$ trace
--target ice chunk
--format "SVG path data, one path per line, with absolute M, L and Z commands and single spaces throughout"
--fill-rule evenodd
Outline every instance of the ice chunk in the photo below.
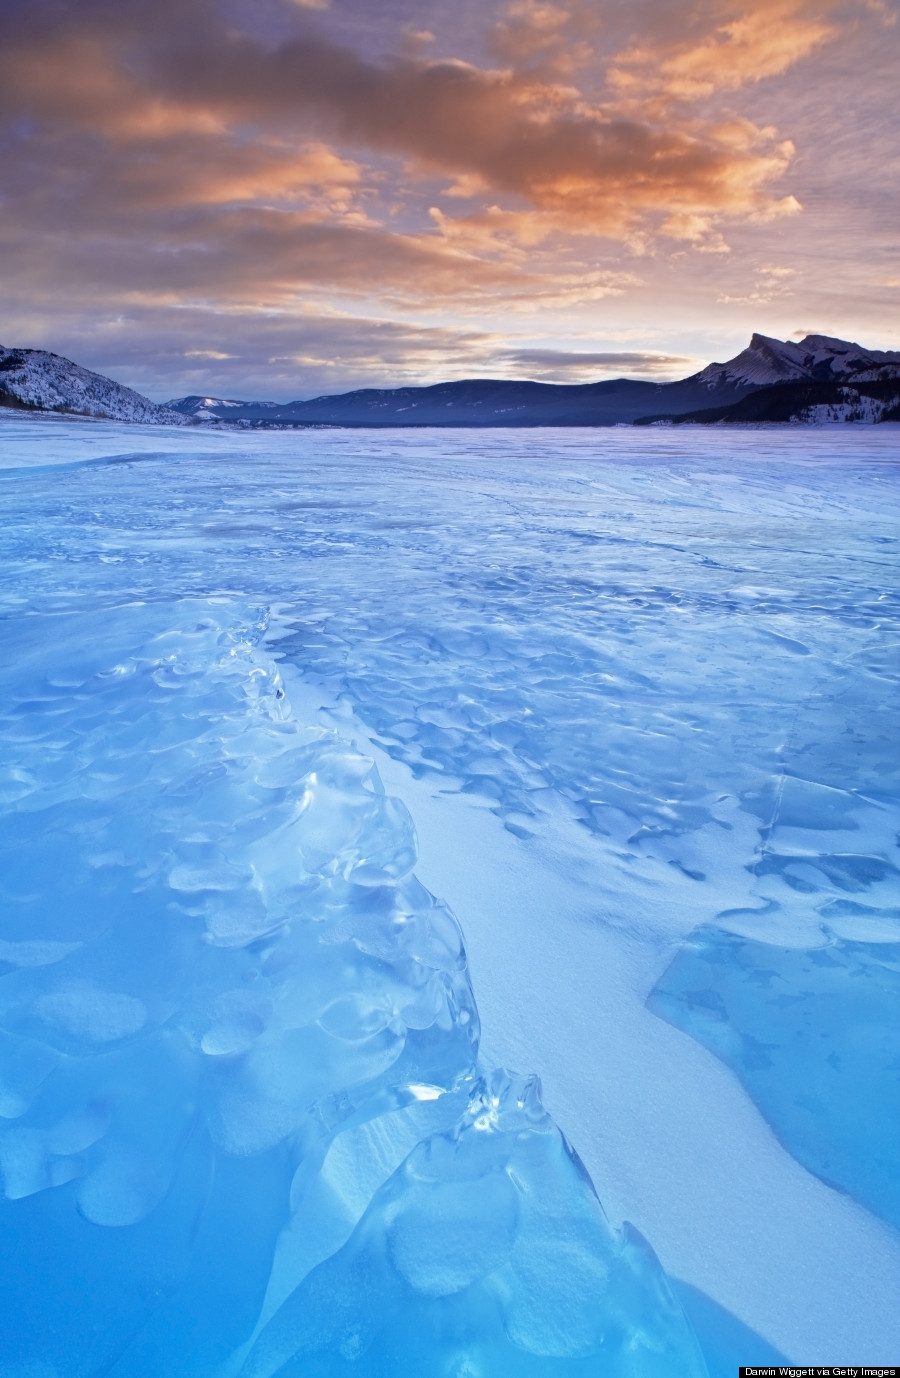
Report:
M 203 1182 L 228 1153 L 247 1158 L 281 1152 L 281 1207 L 260 1236 L 254 1221 L 253 1173 L 234 1194 L 235 1228 L 264 1241 L 211 1261 L 212 1276 L 236 1276 L 255 1251 L 258 1276 L 241 1283 L 258 1307 L 271 1265 L 275 1231 L 288 1220 L 290 1180 L 303 1162 L 313 1174 L 339 1126 L 403 1103 L 407 1085 L 427 1083 L 441 1093 L 472 1072 L 479 1027 L 454 919 L 410 880 L 391 898 L 414 859 L 414 837 L 406 811 L 385 796 L 371 762 L 329 732 L 305 729 L 291 720 L 274 666 L 252 650 L 259 619 L 200 605 L 62 620 L 5 673 L 6 749 L 27 762 L 31 789 L 6 816 L 3 833 L 9 903 L 0 926 L 6 974 L 0 984 L 0 1110 L 17 1121 L 0 1133 L 0 1165 L 6 1197 L 0 1231 L 19 1231 L 9 1212 L 18 1202 L 33 1201 L 32 1235 L 55 1238 L 45 1257 L 83 1271 L 86 1228 L 141 1229 L 130 1252 L 108 1337 L 89 1304 L 58 1314 L 49 1289 L 31 1289 L 22 1317 L 40 1357 L 60 1364 L 110 1361 L 122 1325 L 133 1330 L 155 1305 L 154 1279 L 204 1267 L 190 1242 L 193 1218 L 208 1233 L 224 1228 Z M 176 1354 L 202 1308 L 201 1291 L 187 1283 L 170 1336 Z M 124 1263 L 123 1244 L 98 1247 L 109 1289 Z M 366 952 L 365 934 L 383 914 L 398 916 Z M 73 681 L 35 700 L 34 682 Z M 171 1224 L 175 1209 L 185 1214 L 187 1237 Z M 28 738 L 18 729 L 27 703 Z
M 262 1331 L 241 1371 L 242 1378 L 350 1373 L 396 1376 L 412 1373 L 490 1374 L 491 1378 L 560 1374 L 610 1374 L 660 1378 L 705 1376 L 705 1367 L 678 1304 L 651 1250 L 633 1229 L 611 1230 L 580 1163 L 541 1107 L 537 1082 L 497 1072 L 475 1089 L 467 1112 L 454 1130 L 425 1139 L 376 1193 L 348 1243 L 300 1284 Z

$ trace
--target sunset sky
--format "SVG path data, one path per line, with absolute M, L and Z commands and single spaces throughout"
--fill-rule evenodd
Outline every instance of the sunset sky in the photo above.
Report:
M 784 339 L 825 332 L 884 348 L 900 348 L 897 74 L 900 70 L 898 6 L 888 0 L 695 0 L 170 0 L 3 0 L 0 45 L 1 344 L 53 349 L 160 399 L 192 392 L 284 400 L 357 387 L 482 375 L 579 382 L 608 376 L 679 377 L 738 352 L 754 329 Z

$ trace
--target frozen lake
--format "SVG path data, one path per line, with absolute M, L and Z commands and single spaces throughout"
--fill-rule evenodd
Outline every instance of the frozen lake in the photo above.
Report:
M 89 1158 L 112 1131 L 83 1121 L 113 1094 L 84 1082 L 50 1094 L 59 1066 L 104 1067 L 150 1027 L 170 1030 L 178 1002 L 148 948 L 88 950 L 109 928 L 118 879 L 136 896 L 165 855 L 169 886 L 188 917 L 203 913 L 214 953 L 256 950 L 271 930 L 246 907 L 242 861 L 220 846 L 213 870 L 197 818 L 240 831 L 241 791 L 221 802 L 217 771 L 275 749 L 217 670 L 214 727 L 187 741 L 188 712 L 165 699 L 161 665 L 187 678 L 224 636 L 248 675 L 292 707 L 293 723 L 338 734 L 303 737 L 302 750 L 347 740 L 375 763 L 388 795 L 403 802 L 418 835 L 417 879 L 457 915 L 481 1026 L 481 1065 L 540 1075 L 545 1105 L 586 1166 L 614 1229 L 629 1220 L 651 1244 L 698 1330 L 712 1375 L 781 1354 L 794 1363 L 889 1364 L 900 1350 L 900 1194 L 897 1162 L 900 960 L 898 677 L 900 662 L 898 427 L 836 429 L 216 433 L 5 415 L 0 418 L 0 579 L 5 700 L 0 769 L 8 821 L 0 841 L 10 861 L 35 853 L 3 890 L 10 927 L 0 931 L 0 1044 L 12 1072 L 0 1090 L 0 1161 L 7 1177 L 6 1231 L 19 1201 L 58 1201 L 79 1189 L 78 1210 L 104 1238 L 150 1217 L 175 1190 L 157 1173 L 152 1191 Z M 205 975 L 218 1014 L 197 1044 L 225 1067 L 261 1036 L 270 1011 L 219 967 Z M 325 1160 L 348 1224 L 320 1226 L 337 1248 L 395 1162 L 371 1140 L 342 1174 L 338 1153 Z M 263 1322 L 319 1256 L 270 1202 L 273 1274 L 259 1261 Z M 275 1100 L 240 1119 L 232 1087 L 218 1109 L 226 1152 L 277 1152 L 280 1130 L 252 1139 Z M 0 1376 L 60 1378 L 99 1372 L 99 1359 L 63 1361 L 11 1345 L 0 1353 Z M 434 1053 L 434 1085 L 449 1086 L 464 1062 L 466 981 L 454 974 L 447 1043 Z M 173 744 L 197 767 L 189 804 L 174 806 L 185 764 L 151 790 L 157 741 Z M 152 713 L 108 679 L 147 662 L 156 655 Z M 383 876 L 400 877 L 404 810 L 364 825 L 392 842 Z M 371 1032 L 365 1076 L 387 1077 L 392 1022 Z M 362 808 L 344 758 L 334 810 Z M 527 1326 L 509 1302 L 505 1330 L 528 1350 Z M 91 706 L 85 685 L 101 676 L 110 710 Z M 356 1050 L 342 1011 L 323 1026 Z M 262 1346 L 247 1373 L 277 1373 Z M 39 1229 L 66 1233 L 59 1205 Z M 159 1162 L 183 1152 L 168 1141 L 160 1128 Z M 89 848 L 105 859 L 77 879 Z M 270 837 L 264 866 L 281 865 Z M 37 934 L 28 916 L 54 914 Z M 284 881 L 279 904 L 300 902 Z

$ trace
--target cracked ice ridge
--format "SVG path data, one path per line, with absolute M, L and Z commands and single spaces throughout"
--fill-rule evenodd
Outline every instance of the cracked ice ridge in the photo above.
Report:
M 0 1205 L 4 1294 L 17 1325 L 3 1328 L 0 1373 L 65 1378 L 240 1374 L 253 1378 L 346 1374 L 595 1375 L 600 1355 L 610 1376 L 702 1375 L 704 1366 L 656 1258 L 635 1230 L 610 1228 L 583 1167 L 541 1105 L 538 1082 L 480 1064 L 478 1017 L 457 919 L 413 877 L 417 841 L 407 809 L 384 792 L 373 762 L 332 730 L 295 720 L 274 662 L 258 648 L 266 614 L 210 598 L 19 620 L 14 668 L 3 671 L 0 983 L 0 1160 L 5 1198 Z

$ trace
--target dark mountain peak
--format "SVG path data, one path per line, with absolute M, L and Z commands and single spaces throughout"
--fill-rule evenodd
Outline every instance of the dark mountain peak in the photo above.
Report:
M 823 380 L 854 375 L 863 370 L 900 365 L 900 352 L 871 350 L 856 343 L 822 335 L 809 335 L 799 342 L 783 341 L 754 332 L 748 347 L 728 362 L 710 364 L 694 377 L 711 390 L 737 385 L 760 387 L 801 380 Z

